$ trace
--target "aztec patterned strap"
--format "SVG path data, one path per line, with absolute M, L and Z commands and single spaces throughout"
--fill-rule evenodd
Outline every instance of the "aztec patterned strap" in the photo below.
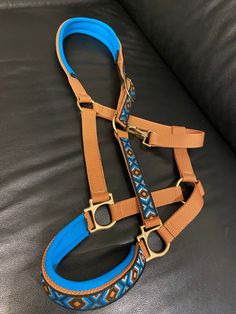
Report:
M 151 193 L 148 188 L 145 182 L 142 170 L 140 165 L 135 155 L 130 143 L 127 132 L 116 130 L 115 134 L 117 138 L 121 148 L 125 161 L 131 181 L 137 198 L 141 213 L 143 221 L 146 227 L 149 228 L 154 226 L 161 225 L 161 221 L 157 210 L 154 203 Z
M 58 59 L 66 75 L 77 100 L 78 106 L 81 112 L 83 137 L 84 153 L 91 197 L 88 207 L 80 215 L 61 230 L 50 243 L 44 253 L 42 263 L 42 281 L 45 292 L 54 302 L 68 309 L 89 310 L 105 306 L 119 299 L 135 284 L 142 274 L 146 262 L 154 258 L 162 256 L 168 251 L 171 242 L 196 216 L 202 208 L 204 191 L 200 182 L 196 179 L 187 150 L 187 148 L 202 147 L 204 139 L 204 132 L 175 126 L 171 127 L 146 120 L 130 115 L 132 104 L 135 98 L 135 89 L 130 79 L 126 77 L 121 43 L 112 29 L 104 23 L 94 19 L 84 18 L 73 18 L 64 22 L 58 30 L 56 40 L 56 48 Z M 110 228 L 119 220 L 141 212 L 143 223 L 141 233 L 137 238 L 136 244 L 131 246 L 130 251 L 126 258 L 114 268 L 101 276 L 84 281 L 71 281 L 60 276 L 57 272 L 57 267 L 63 258 L 93 232 Z M 63 48 L 63 42 L 66 37 L 75 33 L 82 33 L 93 37 L 105 44 L 110 51 L 118 68 L 121 79 L 120 94 L 116 110 L 104 106 L 93 101 L 79 81 L 77 76 L 66 60 Z M 108 192 L 103 171 L 97 137 L 96 122 L 98 116 L 112 121 L 114 130 L 122 151 L 135 193 L 136 197 L 115 203 L 112 194 Z M 142 139 L 143 143 L 149 147 L 169 147 L 174 148 L 174 155 L 181 177 L 175 186 L 160 191 L 150 192 L 144 180 L 142 171 L 129 141 L 128 133 L 131 133 Z M 156 207 L 182 201 L 183 205 L 170 217 L 162 224 Z M 157 232 L 165 244 L 165 248 L 160 252 L 153 252 L 148 245 L 148 238 L 151 232 Z M 111 213 L 111 222 L 105 226 L 98 223 L 96 219 L 96 212 L 102 205 L 108 205 Z M 190 198 L 185 202 L 180 184 L 189 182 L 194 185 Z
M 109 272 L 96 278 L 84 281 L 73 281 L 62 278 L 56 271 L 57 266 L 64 257 L 89 235 L 89 233 L 84 215 L 83 213 L 62 229 L 51 242 L 45 251 L 42 263 L 42 281 L 46 294 L 56 303 L 69 309 L 88 310 L 99 308 L 104 306 L 119 299 L 137 282 L 143 271 L 145 264 L 145 257 L 139 244 L 133 245 L 127 257 L 122 262 Z

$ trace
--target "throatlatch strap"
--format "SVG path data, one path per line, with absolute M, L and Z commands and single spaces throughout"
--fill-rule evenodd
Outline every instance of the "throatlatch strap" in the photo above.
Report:
M 195 218 L 202 208 L 204 191 L 202 186 L 195 176 L 188 153 L 187 148 L 202 147 L 204 140 L 204 132 L 183 127 L 169 126 L 150 121 L 130 115 L 131 110 L 135 97 L 134 85 L 126 75 L 121 44 L 114 31 L 107 25 L 100 21 L 88 18 L 73 18 L 64 22 L 59 28 L 56 38 L 56 48 L 58 59 L 67 76 L 68 80 L 77 99 L 77 103 L 81 113 L 84 155 L 91 197 L 88 208 L 59 232 L 49 244 L 43 255 L 42 266 L 42 280 L 45 292 L 54 302 L 69 309 L 88 310 L 102 307 L 122 297 L 136 282 L 142 274 L 146 261 L 162 256 L 168 251 L 171 241 Z M 141 233 L 137 238 L 136 244 L 131 246 L 130 251 L 124 260 L 111 270 L 99 277 L 84 281 L 74 281 L 64 278 L 57 273 L 57 267 L 61 260 L 93 232 L 110 228 L 118 221 L 127 217 L 140 213 L 143 221 L 141 228 Z M 76 33 L 86 34 L 93 37 L 105 44 L 110 51 L 118 68 L 121 80 L 120 94 L 116 111 L 93 101 L 84 88 L 64 56 L 63 42 L 66 37 Z M 101 117 L 112 121 L 116 137 L 120 146 L 136 197 L 114 203 L 112 194 L 108 193 L 99 148 L 96 124 L 96 117 Z M 129 141 L 129 132 L 141 138 L 144 145 L 151 147 L 165 147 L 174 148 L 174 155 L 181 178 L 177 182 L 176 186 L 153 192 L 150 192 L 144 179 L 142 170 Z M 157 207 L 182 201 L 182 206 L 163 223 L 160 218 Z M 153 252 L 148 245 L 148 237 L 153 231 L 158 233 L 165 245 L 163 252 Z M 96 211 L 103 205 L 109 205 L 111 217 L 111 222 L 104 226 L 99 224 L 96 219 Z M 188 200 L 184 200 L 181 184 L 190 183 L 194 186 L 192 192 Z

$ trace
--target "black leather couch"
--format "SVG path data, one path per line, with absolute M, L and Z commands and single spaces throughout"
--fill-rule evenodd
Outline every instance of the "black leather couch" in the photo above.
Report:
M 82 16 L 97 18 L 111 25 L 116 31 L 123 44 L 127 70 L 135 84 L 137 93 L 133 114 L 170 125 L 181 125 L 206 131 L 205 148 L 190 151 L 191 157 L 197 175 L 201 180 L 206 191 L 205 205 L 199 217 L 178 237 L 165 257 L 148 263 L 141 279 L 129 293 L 120 300 L 96 313 L 232 314 L 236 312 L 236 238 L 235 183 L 236 165 L 235 161 L 236 135 L 236 2 L 232 0 L 159 1 L 129 0 L 27 1 L 0 1 L 0 37 L 1 41 L 0 58 L 1 69 L 0 74 L 0 173 L 1 271 L 0 290 L 1 294 L 0 313 L 6 314 L 39 313 L 68 313 L 65 309 L 58 307 L 46 297 L 40 282 L 40 268 L 42 253 L 49 241 L 64 225 L 77 216 L 88 203 L 89 195 L 82 150 L 80 114 L 76 107 L 75 99 L 60 68 L 55 55 L 55 33 L 60 23 L 69 17 Z M 58 271 L 69 278 L 86 279 L 100 274 L 117 264 L 127 253 L 139 230 L 139 217 L 132 217 L 118 223 L 111 230 L 93 235 L 61 263 Z M 115 108 L 119 90 L 119 82 L 111 56 L 105 47 L 94 39 L 82 35 L 72 37 L 66 41 L 67 55 L 87 89 L 95 100 Z M 111 126 L 107 121 L 99 120 L 98 125 L 101 150 L 108 185 L 117 201 L 133 195 L 119 150 L 114 140 Z M 132 139 L 132 143 L 145 172 L 147 180 L 154 191 L 174 184 L 178 178 L 171 151 L 166 149 L 149 150 L 140 145 L 140 140 Z M 162 216 L 168 215 L 169 209 L 163 207 Z

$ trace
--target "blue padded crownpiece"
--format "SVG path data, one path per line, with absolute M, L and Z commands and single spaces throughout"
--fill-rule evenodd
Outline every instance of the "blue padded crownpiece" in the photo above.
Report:
M 96 278 L 84 281 L 71 281 L 63 278 L 57 274 L 56 269 L 57 266 L 64 257 L 76 246 L 89 235 L 85 218 L 83 213 L 81 214 L 58 233 L 49 246 L 45 258 L 45 270 L 47 274 L 54 283 L 61 287 L 69 290 L 78 291 L 83 291 L 93 289 L 103 285 L 109 282 L 125 270 L 126 268 L 131 262 L 134 257 L 135 251 L 135 245 L 132 246 L 128 255 L 123 261 L 110 271 Z
M 79 33 L 88 35 L 93 37 L 97 39 L 107 46 L 111 53 L 113 57 L 115 62 L 117 62 L 117 58 L 120 48 L 120 44 L 119 40 L 117 36 L 110 26 L 98 20 L 89 18 L 79 17 L 69 19 L 62 24 L 59 34 L 58 41 L 59 55 L 60 53 L 61 60 L 67 70 L 71 75 L 75 75 L 73 70 L 68 63 L 64 55 L 63 42 L 66 37 L 72 34 Z

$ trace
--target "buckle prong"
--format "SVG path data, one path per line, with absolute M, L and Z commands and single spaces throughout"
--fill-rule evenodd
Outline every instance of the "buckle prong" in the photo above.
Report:
M 146 230 L 145 225 L 144 225 L 140 227 L 141 231 L 141 235 L 137 236 L 138 243 L 139 242 L 142 240 L 143 240 L 149 255 L 150 256 L 146 258 L 146 261 L 149 261 L 155 258 L 164 256 L 168 251 L 170 247 L 170 243 L 166 243 L 165 241 L 165 248 L 160 252 L 156 252 L 151 249 L 148 243 L 148 239 L 150 234 L 153 232 L 158 230 L 162 226 L 162 222 L 161 224 L 150 229 Z
M 90 233 L 93 233 L 97 231 L 104 230 L 111 228 L 116 222 L 117 221 L 112 221 L 112 222 L 106 225 L 102 225 L 97 222 L 96 219 L 96 212 L 98 208 L 104 205 L 110 205 L 114 204 L 114 201 L 112 193 L 109 193 L 109 200 L 101 203 L 95 204 L 93 204 L 93 200 L 91 198 L 89 201 L 89 207 L 85 209 L 84 208 L 84 212 L 89 212 L 91 218 L 94 226 L 94 228 L 90 230 L 89 229 Z

